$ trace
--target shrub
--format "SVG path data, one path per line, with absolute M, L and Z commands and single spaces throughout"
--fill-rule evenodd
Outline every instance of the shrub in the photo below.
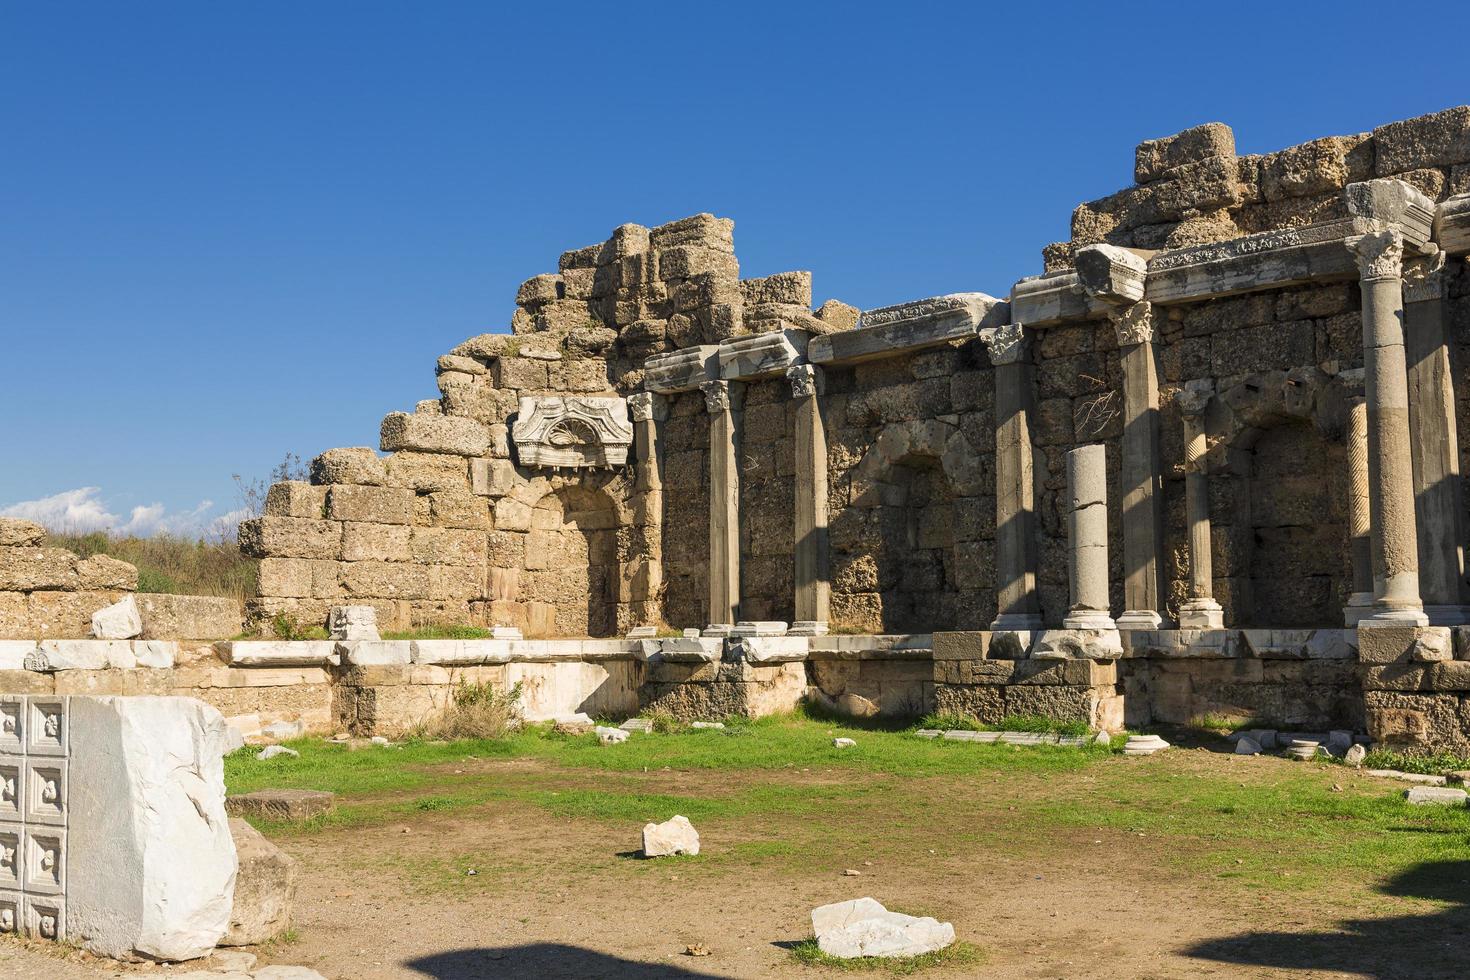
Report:
M 519 682 L 507 692 L 499 693 L 491 683 L 472 683 L 461 680 L 456 686 L 450 703 L 441 714 L 418 724 L 410 734 L 416 738 L 427 740 L 499 739 L 517 730 L 521 725 L 520 710 L 522 691 Z
M 274 636 L 280 639 L 294 641 L 327 639 L 329 635 L 324 627 L 317 625 L 306 625 L 287 612 L 283 611 L 277 613 L 270 621 L 269 626 Z

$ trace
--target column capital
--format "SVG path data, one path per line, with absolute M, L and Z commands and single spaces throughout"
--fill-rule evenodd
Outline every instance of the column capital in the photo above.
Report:
M 711 414 L 718 414 L 730 411 L 732 407 L 731 388 L 731 382 L 721 380 L 704 382 L 699 387 L 704 397 L 707 412 Z
M 1127 306 L 1109 310 L 1107 314 L 1115 329 L 1118 345 L 1125 347 L 1152 342 L 1154 335 L 1154 321 L 1151 302 L 1141 301 Z
M 1403 266 L 1403 297 L 1405 304 L 1443 299 L 1446 282 L 1446 254 L 1441 251 L 1428 256 L 1405 262 Z
M 1111 303 L 1131 304 L 1141 300 L 1144 294 L 1147 265 L 1145 258 L 1129 250 L 1108 244 L 1094 244 L 1079 249 L 1074 260 L 1079 282 L 1088 294 Z
M 1385 230 L 1348 238 L 1345 244 L 1356 254 L 1361 280 L 1365 282 L 1379 282 L 1399 280 L 1403 274 L 1403 259 L 1404 243 L 1403 236 L 1395 230 Z
M 1028 354 L 1024 325 L 1019 322 L 996 327 L 988 336 L 983 337 L 993 365 L 1013 364 L 1021 362 Z
M 791 386 L 793 399 L 801 399 L 815 397 L 821 394 L 824 386 L 824 372 L 819 368 L 810 364 L 800 364 L 791 366 L 786 372 L 786 377 Z
M 1174 393 L 1174 400 L 1182 415 L 1187 418 L 1196 419 L 1202 416 L 1216 394 L 1212 385 L 1185 386 Z
M 637 392 L 628 396 L 627 401 L 632 422 L 665 421 L 668 416 L 668 403 L 666 398 L 653 392 Z

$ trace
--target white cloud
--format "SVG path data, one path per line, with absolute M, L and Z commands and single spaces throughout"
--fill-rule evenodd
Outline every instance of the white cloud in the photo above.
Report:
M 0 508 L 0 516 L 16 517 L 35 521 L 57 533 L 86 533 L 101 531 L 144 537 L 162 533 L 191 538 L 201 537 L 214 540 L 233 537 L 239 522 L 251 515 L 244 509 L 236 509 L 220 515 L 210 515 L 215 506 L 212 500 L 204 500 L 190 510 L 171 512 L 161 503 L 132 506 L 126 519 L 112 512 L 103 500 L 99 487 L 81 487 L 34 500 L 20 502 Z

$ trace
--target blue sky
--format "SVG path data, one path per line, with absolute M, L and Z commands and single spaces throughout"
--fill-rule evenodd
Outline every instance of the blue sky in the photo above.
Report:
M 1005 292 L 1017 278 L 1040 271 L 1040 247 L 1066 236 L 1071 208 L 1129 184 L 1134 144 L 1213 119 L 1233 125 L 1240 152 L 1260 152 L 1470 102 L 1462 30 L 1374 5 L 1194 4 L 510 4 L 440 2 L 0 3 L 0 419 L 4 419 L 0 506 L 82 525 L 196 530 L 236 506 L 232 473 L 261 478 L 288 451 L 306 458 L 335 445 L 375 445 L 380 417 L 434 395 L 433 360 L 467 336 L 507 328 L 517 284 L 627 220 L 651 225 L 703 210 L 734 218 L 743 275 L 812 269 L 817 303 L 832 296 L 865 308 L 948 291 Z

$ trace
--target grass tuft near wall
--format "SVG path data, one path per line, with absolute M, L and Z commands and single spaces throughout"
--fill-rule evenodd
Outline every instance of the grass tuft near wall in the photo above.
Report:
M 243 605 L 245 599 L 255 595 L 257 590 L 258 560 L 243 556 L 234 541 L 209 542 L 161 534 L 149 537 L 113 536 L 100 531 L 86 534 L 50 534 L 47 543 L 74 552 L 83 557 L 102 554 L 133 564 L 139 569 L 139 592 L 233 597 Z

